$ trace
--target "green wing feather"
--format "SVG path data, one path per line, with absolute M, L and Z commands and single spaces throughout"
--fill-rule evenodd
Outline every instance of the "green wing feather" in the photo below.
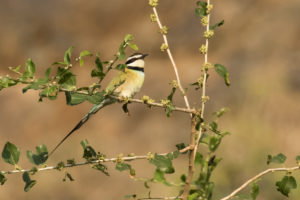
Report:
M 107 93 L 108 92 L 112 92 L 126 80 L 126 73 L 121 71 L 122 72 L 117 73 L 119 74 L 113 78 L 110 82 L 106 88 Z

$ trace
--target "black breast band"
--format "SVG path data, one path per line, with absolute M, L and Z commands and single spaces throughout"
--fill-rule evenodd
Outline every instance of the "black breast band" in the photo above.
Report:
M 127 66 L 128 69 L 139 71 L 144 72 L 144 68 L 138 67 Z

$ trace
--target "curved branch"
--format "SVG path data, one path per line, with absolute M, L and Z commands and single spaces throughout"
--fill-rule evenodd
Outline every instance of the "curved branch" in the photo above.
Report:
M 283 168 L 271 168 L 264 171 L 260 173 L 248 180 L 242 185 L 235 190 L 229 195 L 225 197 L 224 197 L 220 200 L 227 200 L 233 197 L 239 192 L 249 185 L 249 184 L 263 176 L 269 173 L 271 173 L 281 171 L 291 171 L 300 170 L 300 166 L 295 166 L 297 167 Z
M 178 72 L 178 70 L 176 64 L 174 60 L 168 44 L 167 36 L 164 34 L 162 34 L 163 36 L 164 43 L 168 46 L 167 50 L 166 50 L 173 67 L 176 77 L 178 84 L 178 86 L 180 90 L 183 95 L 184 100 L 187 108 L 190 109 L 190 107 L 188 99 L 186 93 L 183 88 L 181 84 L 180 78 Z M 161 31 L 163 28 L 163 27 L 161 23 L 157 12 L 156 7 L 153 7 L 153 11 L 155 15 L 156 19 L 156 21 Z M 191 116 L 192 118 L 192 113 Z

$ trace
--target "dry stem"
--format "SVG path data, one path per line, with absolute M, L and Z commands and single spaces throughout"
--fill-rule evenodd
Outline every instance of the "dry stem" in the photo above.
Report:
M 183 200 L 186 200 L 188 197 L 190 186 L 193 177 L 194 169 L 194 164 L 195 158 L 194 154 L 195 148 L 195 143 L 196 125 L 196 119 L 195 114 L 192 119 L 191 126 L 191 132 L 190 143 L 189 148 L 190 146 L 189 157 L 188 175 L 186 181 L 184 188 L 183 194 L 182 196 Z
M 167 50 L 166 50 L 173 67 L 176 77 L 178 84 L 178 86 L 180 90 L 183 95 L 184 100 L 187 108 L 190 109 L 190 107 L 188 99 L 186 93 L 183 88 L 181 84 L 180 78 L 179 76 L 177 67 L 172 55 L 171 51 L 170 50 L 168 42 L 167 37 L 164 33 L 163 35 L 162 33 L 164 42 L 168 47 Z M 153 11 L 156 17 L 156 20 L 158 25 L 161 31 L 163 28 L 163 27 L 161 23 L 157 12 L 156 7 L 153 7 Z M 192 113 L 191 116 L 192 118 Z

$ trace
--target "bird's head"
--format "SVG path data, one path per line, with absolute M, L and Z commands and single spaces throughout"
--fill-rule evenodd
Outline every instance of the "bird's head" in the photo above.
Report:
M 144 67 L 144 58 L 149 54 L 135 53 L 133 54 L 127 58 L 127 60 L 125 64 L 126 64 L 128 68 L 139 68 L 143 69 Z

